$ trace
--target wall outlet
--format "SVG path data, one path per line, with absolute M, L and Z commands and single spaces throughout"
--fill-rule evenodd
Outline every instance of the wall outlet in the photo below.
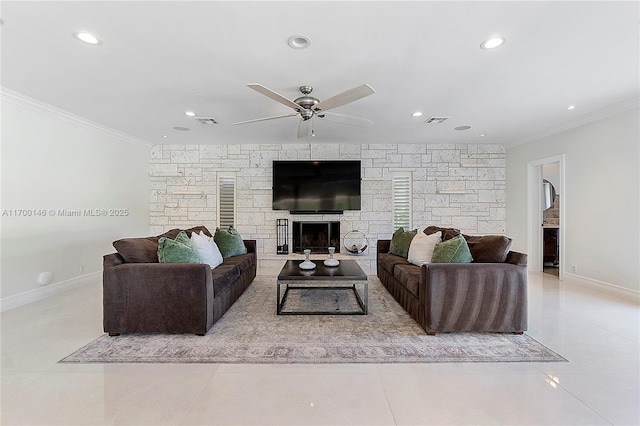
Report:
M 38 274 L 38 282 L 41 286 L 45 286 L 51 283 L 52 282 L 53 274 L 52 272 L 42 272 Z
M 577 273 L 578 270 L 577 265 L 572 265 L 571 267 L 572 273 Z

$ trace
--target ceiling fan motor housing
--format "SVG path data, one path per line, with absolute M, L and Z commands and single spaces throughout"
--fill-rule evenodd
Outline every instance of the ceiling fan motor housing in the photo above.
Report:
M 308 120 L 312 118 L 314 114 L 314 111 L 310 109 L 305 108 L 300 111 L 300 114 L 303 120 Z
M 307 120 L 312 118 L 315 112 L 311 109 L 320 101 L 318 99 L 308 95 L 314 90 L 311 86 L 300 86 L 299 89 L 304 96 L 295 99 L 294 102 L 303 108 L 299 111 L 303 120 Z

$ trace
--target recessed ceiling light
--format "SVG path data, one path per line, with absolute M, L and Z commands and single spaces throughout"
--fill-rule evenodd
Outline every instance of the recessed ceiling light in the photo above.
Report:
M 479 134 L 480 137 L 484 137 L 487 135 L 484 133 Z
M 190 117 L 195 117 L 196 115 L 195 113 L 191 111 L 188 111 L 184 113 L 186 115 Z
M 575 105 L 571 105 L 567 107 L 567 110 L 571 110 L 575 109 Z
M 419 111 L 417 111 L 411 114 L 414 117 L 419 117 L 423 115 L 423 113 Z
M 299 35 L 294 35 L 288 38 L 288 44 L 291 48 L 296 49 L 303 49 L 308 48 L 311 42 L 309 38 L 305 36 Z
M 87 32 L 76 32 L 72 34 L 75 38 L 83 42 L 88 44 L 97 45 L 102 44 L 102 42 L 99 38 L 92 34 Z
M 481 43 L 480 48 L 483 49 L 491 49 L 496 48 L 502 45 L 506 42 L 506 38 L 502 36 L 492 36 L 486 40 Z
M 471 128 L 471 126 L 466 126 L 467 125 L 463 126 L 459 126 L 454 128 L 456 130 L 467 130 Z

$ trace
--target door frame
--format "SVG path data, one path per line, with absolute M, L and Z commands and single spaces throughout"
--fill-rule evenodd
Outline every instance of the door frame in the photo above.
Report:
M 543 271 L 543 232 L 542 223 L 543 219 L 542 200 L 543 195 L 542 190 L 542 184 L 543 178 L 542 169 L 544 165 L 558 163 L 559 167 L 559 187 L 557 190 L 561 197 L 560 207 L 559 234 L 558 232 L 559 244 L 559 260 L 560 264 L 559 273 L 559 279 L 563 281 L 565 270 L 565 250 L 566 218 L 565 209 L 567 197 L 566 196 L 567 190 L 565 176 L 565 154 L 553 156 L 532 161 L 528 163 L 528 186 L 527 209 L 528 214 L 527 223 L 527 235 L 529 259 L 529 271 Z

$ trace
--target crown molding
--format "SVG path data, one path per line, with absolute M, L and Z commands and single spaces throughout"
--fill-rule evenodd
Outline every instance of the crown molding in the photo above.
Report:
M 581 126 L 635 109 L 640 108 L 640 98 L 634 97 L 618 103 L 613 104 L 590 113 L 585 114 L 551 127 L 547 128 L 523 138 L 517 140 L 504 146 L 513 147 L 531 142 Z
M 52 117 L 84 127 L 132 144 L 150 149 L 154 145 L 146 140 L 137 138 L 100 124 L 76 115 L 69 112 L 37 100 L 4 87 L 0 86 L 0 100 L 7 101 L 12 103 Z

